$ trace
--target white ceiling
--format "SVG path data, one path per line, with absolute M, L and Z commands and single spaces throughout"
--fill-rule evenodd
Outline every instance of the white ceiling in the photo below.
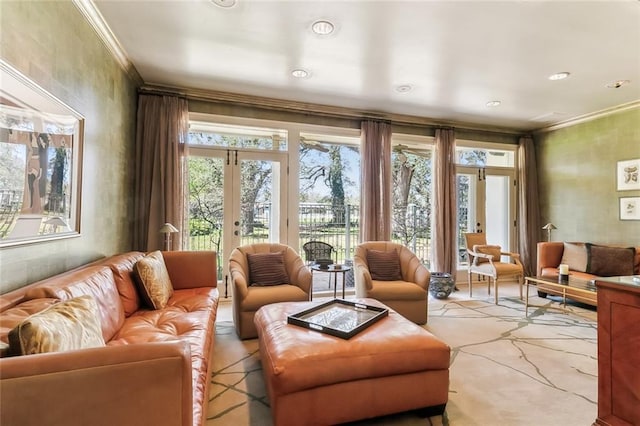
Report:
M 468 123 L 529 130 L 640 100 L 640 1 L 436 1 L 312 0 L 278 1 L 240 0 L 232 8 L 220 8 L 208 0 L 174 1 L 99 1 L 95 4 L 145 83 L 204 89 L 431 118 L 445 122 Z M 330 36 L 318 36 L 310 30 L 311 23 L 319 19 L 331 20 L 337 28 Z M 298 80 L 290 75 L 294 68 L 305 68 L 312 76 Z M 547 76 L 565 70 L 572 74 L 567 80 L 550 81 Z M 618 80 L 631 80 L 630 84 L 614 89 L 607 88 L 605 84 Z M 395 87 L 409 84 L 413 90 L 400 94 Z M 503 103 L 491 109 L 484 104 L 495 99 Z

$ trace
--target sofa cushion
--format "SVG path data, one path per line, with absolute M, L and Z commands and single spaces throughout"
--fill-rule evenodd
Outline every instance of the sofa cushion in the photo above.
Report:
M 99 264 L 109 266 L 112 270 L 116 286 L 122 302 L 125 316 L 127 317 L 140 308 L 140 298 L 135 279 L 134 267 L 136 262 L 146 255 L 141 252 L 128 252 L 103 259 Z
M 253 286 L 265 286 L 285 284 L 289 284 L 289 279 L 284 262 L 284 256 L 282 252 L 275 252 L 273 253 L 247 253 L 247 260 L 249 268 L 249 283 Z
M 95 299 L 89 295 L 85 295 L 55 304 L 44 310 L 31 316 L 10 331 L 9 336 L 9 341 L 11 348 L 11 353 L 25 355 L 41 353 L 74 350 L 105 346 L 100 323 L 100 317 Z
M 93 296 L 98 305 L 104 341 L 109 341 L 121 327 L 124 321 L 124 310 L 114 279 L 112 270 L 106 266 L 90 266 L 76 271 L 55 276 L 43 281 L 40 285 L 30 289 L 25 293 L 25 299 L 29 300 L 40 298 L 55 298 L 63 301 L 85 295 Z
M 401 272 L 400 258 L 396 250 L 383 251 L 377 250 L 367 249 L 367 265 L 372 279 L 380 281 L 396 281 L 403 280 Z
M 487 254 L 493 256 L 492 261 L 496 262 L 500 262 L 501 258 L 501 247 L 497 245 L 473 245 L 473 251 L 477 253 Z M 478 257 L 476 263 L 482 263 L 489 262 L 487 258 Z
M 587 242 L 588 258 L 587 272 L 597 276 L 605 277 L 612 276 L 622 276 L 633 275 L 635 258 L 635 248 L 629 248 L 600 246 L 588 243 Z
M 173 293 L 173 289 L 161 252 L 159 251 L 154 251 L 136 262 L 135 269 L 140 290 L 141 295 L 149 307 L 156 309 L 162 309 L 166 306 L 167 302 Z
M 586 245 L 582 243 L 571 243 L 563 242 L 563 255 L 560 264 L 567 264 L 572 271 L 587 272 L 588 254 Z

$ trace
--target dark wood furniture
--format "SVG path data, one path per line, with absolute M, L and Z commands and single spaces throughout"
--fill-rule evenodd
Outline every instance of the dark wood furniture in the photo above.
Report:
M 594 424 L 599 425 L 624 426 L 640 425 L 640 283 L 635 282 L 632 277 L 610 277 L 596 280 L 598 300 L 598 417 Z

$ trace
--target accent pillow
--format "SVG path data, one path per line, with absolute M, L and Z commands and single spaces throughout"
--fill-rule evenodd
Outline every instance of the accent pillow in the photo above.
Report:
M 618 276 L 626 276 L 633 275 L 634 268 L 635 248 L 627 248 L 600 246 L 587 243 L 588 259 L 587 272 L 601 277 Z
M 402 280 L 400 261 L 397 250 L 385 251 L 372 250 L 368 249 L 366 254 L 368 267 L 372 279 L 379 281 L 389 281 Z
M 487 254 L 493 256 L 493 262 L 501 262 L 501 247 L 497 245 L 473 245 L 473 251 L 477 253 Z M 482 263 L 489 262 L 487 258 L 477 257 L 477 263 Z
M 579 243 L 566 243 L 565 241 L 564 246 L 562 259 L 560 263 L 568 265 L 570 270 L 581 272 L 587 272 L 587 267 L 588 259 L 587 248 L 585 244 Z
M 100 314 L 95 299 L 88 294 L 55 304 L 27 318 L 9 332 L 10 352 L 17 355 L 25 355 L 49 352 L 56 352 L 105 346 L 101 328 Z
M 281 252 L 263 253 L 247 254 L 247 259 L 249 267 L 249 283 L 253 286 L 267 286 L 285 284 L 289 284 L 289 279 L 284 262 L 284 254 Z
M 155 310 L 162 309 L 166 306 L 169 299 L 173 293 L 173 287 L 169 277 L 163 257 L 160 251 L 154 251 L 138 261 L 135 265 L 137 280 L 140 291 L 142 297 L 148 305 Z

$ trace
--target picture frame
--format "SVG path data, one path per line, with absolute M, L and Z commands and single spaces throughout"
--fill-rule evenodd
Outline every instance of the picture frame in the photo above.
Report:
M 636 190 L 640 190 L 640 158 L 636 159 L 617 162 L 617 191 Z
M 4 60 L 0 59 L 0 146 L 0 232 L 0 249 L 8 247 L 57 239 L 76 237 L 80 235 L 80 222 L 82 159 L 84 117 L 17 70 Z
M 620 197 L 620 220 L 640 220 L 640 197 Z

